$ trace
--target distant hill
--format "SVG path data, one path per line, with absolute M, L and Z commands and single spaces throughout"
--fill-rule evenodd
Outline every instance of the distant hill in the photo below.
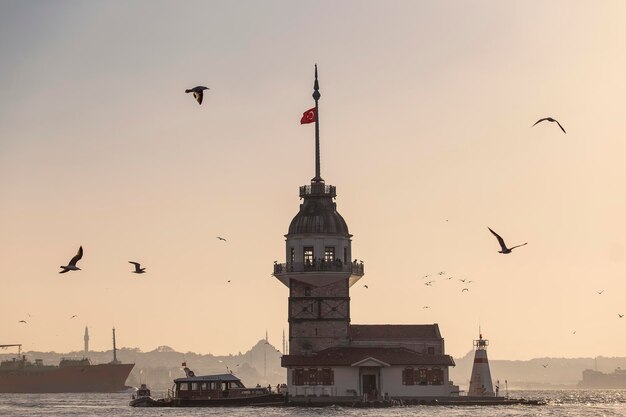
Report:
M 493 383 L 499 379 L 504 390 L 504 381 L 508 380 L 509 388 L 529 389 L 534 388 L 571 388 L 577 385 L 582 379 L 582 372 L 586 369 L 596 369 L 602 372 L 613 372 L 617 367 L 626 368 L 626 357 L 601 357 L 594 358 L 537 358 L 525 361 L 493 360 L 489 361 Z M 474 351 L 469 351 L 463 358 L 455 358 L 456 367 L 450 369 L 450 378 L 463 389 L 467 390 L 469 383 L 473 363 Z M 544 369 L 543 365 L 548 365 Z
M 164 390 L 172 387 L 174 378 L 185 377 L 181 364 L 183 362 L 198 375 L 208 374 L 225 373 L 230 370 L 241 379 L 246 386 L 254 386 L 258 384 L 266 387 L 269 383 L 273 386 L 279 383 L 286 383 L 286 371 L 280 367 L 280 358 L 282 354 L 272 345 L 262 339 L 246 352 L 234 355 L 216 356 L 209 354 L 204 355 L 191 352 L 177 352 L 167 346 L 161 346 L 154 350 L 145 353 L 136 348 L 122 348 L 117 350 L 117 359 L 125 363 L 136 363 L 126 383 L 128 385 L 138 387 L 142 382 L 147 384 L 155 390 Z M 76 357 L 81 358 L 85 356 L 81 350 L 67 353 L 45 352 L 24 352 L 29 360 L 42 359 L 45 364 L 57 365 L 62 357 Z M 91 350 L 87 356 L 93 364 L 110 362 L 113 358 L 112 350 L 98 352 Z M 12 358 L 15 354 L 0 354 L 0 359 L 5 360 Z

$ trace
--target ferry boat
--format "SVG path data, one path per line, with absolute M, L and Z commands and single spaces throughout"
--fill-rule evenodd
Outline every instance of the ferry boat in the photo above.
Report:
M 148 388 L 146 384 L 141 384 L 140 388 L 139 388 L 135 394 L 133 394 L 132 399 L 129 405 L 135 407 L 148 407 L 152 406 L 152 403 L 156 401 L 151 396 L 151 392 L 149 388 Z
M 285 401 L 285 396 L 280 393 L 273 393 L 267 388 L 248 388 L 244 386 L 240 379 L 231 373 L 201 376 L 197 376 L 185 366 L 186 377 L 175 379 L 173 388 L 169 390 L 165 398 L 150 401 L 146 400 L 133 404 L 132 400 L 130 405 L 135 407 L 139 406 L 148 407 L 224 407 L 247 406 L 259 406 L 282 405 Z

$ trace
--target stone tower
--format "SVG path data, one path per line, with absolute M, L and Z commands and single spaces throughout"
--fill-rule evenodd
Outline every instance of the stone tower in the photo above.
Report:
M 313 98 L 315 102 L 315 176 L 308 185 L 300 186 L 299 195 L 302 200 L 299 211 L 290 223 L 286 239 L 286 262 L 274 264 L 274 276 L 289 288 L 288 312 L 289 326 L 289 355 L 306 355 L 329 347 L 349 345 L 350 307 L 349 288 L 364 275 L 363 263 L 352 260 L 351 243 L 352 236 L 344 219 L 337 211 L 335 200 L 336 196 L 336 186 L 326 185 L 320 174 L 319 119 L 319 86 L 316 66 Z

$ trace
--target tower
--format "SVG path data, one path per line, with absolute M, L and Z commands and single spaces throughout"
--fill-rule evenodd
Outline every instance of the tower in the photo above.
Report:
M 84 354 L 87 355 L 88 355 L 89 347 L 89 339 L 88 328 L 86 325 L 85 329 L 84 338 Z
M 488 346 L 488 340 L 482 339 L 482 334 L 479 330 L 479 339 L 473 342 L 474 347 L 476 348 L 469 389 L 468 396 L 488 397 L 492 397 L 495 395 L 493 388 L 489 365 L 487 355 L 486 346 Z
M 117 354 L 116 356 L 117 351 L 116 344 L 116 335 L 114 326 L 112 330 L 113 348 L 113 361 L 110 363 L 114 364 L 118 364 L 121 362 L 117 360 Z
M 286 262 L 274 265 L 274 276 L 289 288 L 288 310 L 289 330 L 289 354 L 298 355 L 306 355 L 329 347 L 349 345 L 350 307 L 349 288 L 364 275 L 363 263 L 352 262 L 351 237 L 346 222 L 336 209 L 336 187 L 325 184 L 320 172 L 319 113 L 319 85 L 316 65 L 313 98 L 315 102 L 315 176 L 308 185 L 300 186 L 299 195 L 302 200 L 299 211 L 290 223 L 286 239 Z

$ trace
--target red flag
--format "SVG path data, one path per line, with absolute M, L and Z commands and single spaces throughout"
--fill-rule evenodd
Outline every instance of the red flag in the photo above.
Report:
M 312 123 L 316 121 L 316 108 L 314 107 L 304 112 L 300 122 L 301 124 L 305 124 Z

